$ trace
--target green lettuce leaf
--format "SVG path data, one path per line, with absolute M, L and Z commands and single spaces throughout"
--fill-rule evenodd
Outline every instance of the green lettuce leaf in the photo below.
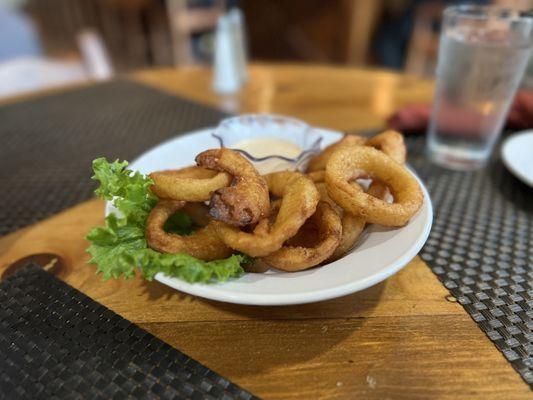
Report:
M 106 200 L 112 200 L 114 205 L 130 223 L 139 225 L 139 227 L 144 227 L 148 215 L 157 202 L 157 197 L 151 192 L 149 188 L 153 183 L 151 179 L 138 172 L 133 172 L 126 169 L 128 164 L 126 161 L 120 162 L 117 160 L 111 163 L 107 162 L 106 158 L 98 158 L 93 161 L 92 165 L 94 173 L 91 179 L 98 181 L 100 185 L 95 191 L 96 195 Z
M 151 179 L 141 174 L 125 169 L 129 163 L 116 161 L 110 163 L 104 158 L 99 158 L 93 161 L 94 180 L 100 183 L 94 194 L 104 199 L 111 200 L 121 215 L 111 214 L 106 217 L 104 226 L 93 228 L 85 238 L 91 243 L 87 250 L 91 257 L 89 263 L 97 265 L 97 273 L 101 273 L 104 279 L 134 276 L 138 268 L 146 279 L 151 280 L 159 271 L 168 276 L 179 278 L 191 283 L 201 282 L 206 283 L 224 281 L 228 279 L 238 277 L 244 273 L 242 265 L 254 261 L 249 256 L 239 254 L 233 255 L 226 259 L 207 262 L 185 254 L 163 254 L 148 248 L 144 235 L 147 217 L 157 202 L 157 197 L 150 191 Z M 196 228 L 187 214 L 179 212 L 171 217 L 165 226 L 168 231 L 182 235 L 191 234 Z

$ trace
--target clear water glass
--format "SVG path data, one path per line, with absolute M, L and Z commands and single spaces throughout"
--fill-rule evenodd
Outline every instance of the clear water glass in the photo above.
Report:
M 490 6 L 455 6 L 445 9 L 444 14 L 440 42 L 437 71 L 437 82 L 431 119 L 428 131 L 428 149 L 431 159 L 438 164 L 446 167 L 465 170 L 479 168 L 485 164 L 501 131 L 516 91 L 524 74 L 533 44 L 533 18 L 520 15 L 518 11 Z

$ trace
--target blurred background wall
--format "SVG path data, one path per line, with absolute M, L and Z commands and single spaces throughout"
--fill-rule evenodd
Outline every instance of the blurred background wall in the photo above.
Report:
M 183 0 L 0 0 L 0 81 L 2 64 L 19 58 L 44 59 L 71 68 L 74 75 L 86 72 L 88 64 L 99 70 L 102 76 L 143 68 L 210 63 L 213 51 L 213 32 L 219 16 L 231 7 L 240 7 L 245 17 L 249 53 L 252 60 L 289 61 L 324 63 L 391 68 L 419 75 L 433 75 L 437 52 L 440 21 L 443 8 L 450 4 L 465 3 L 451 0 Z M 522 9 L 532 9 L 533 0 L 473 0 L 468 3 L 487 4 L 499 4 Z

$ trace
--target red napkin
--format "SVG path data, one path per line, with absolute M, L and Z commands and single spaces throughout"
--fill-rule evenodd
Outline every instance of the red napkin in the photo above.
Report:
M 431 110 L 431 106 L 424 104 L 414 104 L 403 108 L 387 119 L 387 127 L 406 133 L 412 133 L 425 132 L 429 122 Z M 520 90 L 517 94 L 509 112 L 505 127 L 516 130 L 533 128 L 533 90 Z M 459 110 L 455 122 L 468 124 L 468 121 L 462 120 Z

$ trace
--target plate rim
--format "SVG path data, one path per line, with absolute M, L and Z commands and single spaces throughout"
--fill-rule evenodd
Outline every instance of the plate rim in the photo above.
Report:
M 154 279 L 161 283 L 174 289 L 191 295 L 211 300 L 235 304 L 261 306 L 279 306 L 312 303 L 344 296 L 366 289 L 385 280 L 402 269 L 419 253 L 429 236 L 433 221 L 433 205 L 427 189 L 422 181 L 411 167 L 407 167 L 419 183 L 424 197 L 424 201 L 427 207 L 427 218 L 424 223 L 423 231 L 412 247 L 407 250 L 391 264 L 385 268 L 367 277 L 338 286 L 314 291 L 282 294 L 264 294 L 228 292 L 216 290 L 217 285 L 224 285 L 224 283 L 205 284 L 197 283 L 192 284 L 173 277 L 168 277 L 161 273 L 156 274 Z M 139 155 L 130 162 L 130 167 L 148 154 L 162 147 L 175 140 L 185 137 L 196 135 L 200 136 L 213 129 L 212 127 L 206 127 L 179 134 L 157 144 Z M 318 127 L 314 127 L 330 134 L 343 135 L 340 132 Z M 109 210 L 109 201 L 106 210 L 106 215 Z
M 525 174 L 519 169 L 515 168 L 515 167 L 511 161 L 510 149 L 514 142 L 526 136 L 531 136 L 533 139 L 533 129 L 529 129 L 527 130 L 519 131 L 505 139 L 501 147 L 501 151 L 500 152 L 503 163 L 506 167 L 513 175 L 524 183 L 533 188 L 533 175 L 531 178 Z

